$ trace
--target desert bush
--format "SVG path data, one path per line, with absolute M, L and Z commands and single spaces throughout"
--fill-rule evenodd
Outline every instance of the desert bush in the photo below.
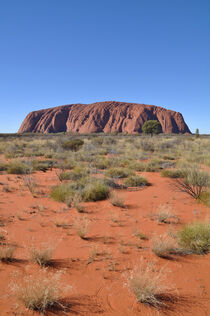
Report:
M 88 219 L 85 217 L 81 217 L 83 218 L 75 218 L 74 223 L 74 227 L 76 230 L 77 235 L 82 239 L 86 239 L 85 238 L 88 232 L 89 227 L 89 223 L 90 223 Z
M 33 244 L 33 246 L 29 248 L 29 251 L 30 259 L 34 262 L 41 266 L 46 266 L 51 263 L 50 262 L 52 258 L 52 253 L 54 249 L 55 248 L 51 245 L 46 243 L 42 243 L 39 247 L 35 247 Z
M 182 192 L 184 192 L 188 194 L 194 198 L 197 199 L 200 197 L 202 192 L 206 191 L 208 186 L 210 185 L 210 181 L 209 174 L 203 171 L 201 171 L 196 168 L 189 168 L 184 171 L 185 175 L 186 176 L 182 179 L 177 179 L 175 185 L 178 190 Z
M 31 173 L 32 168 L 30 166 L 23 162 L 18 160 L 14 160 L 16 161 L 12 161 L 8 163 L 7 172 L 7 173 L 12 174 L 26 174 Z
M 83 140 L 79 139 L 74 139 L 67 141 L 62 144 L 62 148 L 65 150 L 77 151 L 83 146 L 84 142 Z
M 61 272 L 48 273 L 47 269 L 43 269 L 34 275 L 25 275 L 21 281 L 14 280 L 10 286 L 12 292 L 20 302 L 24 304 L 24 306 L 28 309 L 37 311 L 41 313 L 45 313 L 49 309 L 60 305 L 61 296 L 62 292 L 61 291 L 61 287 L 59 283 L 60 282 Z
M 74 193 L 74 189 L 73 189 L 67 184 L 61 184 L 56 186 L 51 189 L 50 197 L 54 199 L 56 201 L 65 203 L 69 198 L 73 197 Z
M 200 223 L 195 223 L 184 226 L 178 233 L 178 241 L 181 247 L 182 247 L 193 252 L 194 253 L 202 254 L 210 252 L 210 223 L 208 222 L 198 222 Z
M 91 179 L 91 180 L 84 188 L 81 193 L 82 199 L 85 201 L 97 201 L 106 199 L 109 197 L 110 191 L 109 187 L 105 184 L 103 180 L 97 179 Z
M 162 177 L 175 178 L 183 178 L 184 176 L 184 172 L 181 170 L 170 170 L 166 169 L 161 171 L 161 175 Z
M 117 194 L 113 192 L 111 195 L 110 199 L 110 203 L 114 206 L 122 208 L 123 208 L 127 207 L 125 205 L 125 203 L 122 197 Z
M 128 177 L 131 173 L 131 171 L 125 168 L 109 168 L 111 169 L 107 170 L 106 175 L 112 178 L 124 178 Z
M 7 164 L 3 163 L 0 161 L 0 171 L 4 171 L 7 170 Z
M 24 181 L 24 183 L 27 187 L 31 193 L 33 195 L 34 195 L 36 190 L 37 184 L 34 178 L 31 174 L 26 174 L 23 179 Z
M 157 308 L 165 304 L 161 300 L 161 295 L 165 294 L 168 289 L 163 283 L 166 277 L 166 271 L 164 266 L 158 272 L 155 268 L 154 264 L 144 264 L 141 259 L 140 265 L 135 267 L 128 275 L 126 284 L 130 290 L 135 296 L 137 301 L 146 304 L 151 305 Z
M 4 262 L 8 262 L 14 260 L 14 253 L 16 249 L 16 247 L 15 246 L 5 245 L 0 245 L 0 260 Z
M 72 173 L 71 172 L 63 171 L 62 172 L 58 174 L 59 180 L 61 181 L 66 180 L 70 180 L 72 177 Z
M 158 134 L 162 132 L 162 128 L 160 122 L 156 120 L 149 120 L 145 122 L 142 127 L 142 130 L 144 134 L 149 134 L 153 135 L 154 134 Z
M 171 221 L 179 222 L 178 221 L 178 217 L 176 215 L 172 214 L 171 209 L 172 208 L 168 205 L 159 205 L 158 210 L 156 215 L 155 213 L 156 218 L 159 223 L 171 223 Z
M 166 234 L 158 236 L 154 236 L 151 242 L 151 248 L 153 253 L 159 257 L 166 258 L 170 257 L 171 254 L 176 254 L 178 250 L 177 251 L 178 247 L 176 240 Z
M 210 207 L 210 191 L 205 191 L 207 192 L 202 192 L 200 195 L 199 200 L 204 204 L 209 207 Z
M 125 178 L 124 185 L 126 185 L 128 187 L 133 187 L 144 186 L 149 185 L 149 184 L 146 178 L 143 177 L 138 175 L 134 175 L 136 176 L 129 176 L 126 180 Z

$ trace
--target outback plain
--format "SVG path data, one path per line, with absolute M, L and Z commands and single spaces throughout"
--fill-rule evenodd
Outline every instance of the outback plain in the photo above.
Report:
M 79 135 L 75 134 L 60 133 L 43 135 L 39 134 L 0 135 L 0 307 L 0 315 L 102 315 L 107 316 L 146 315 L 186 315 L 201 316 L 210 314 L 210 224 L 209 220 L 210 200 L 209 176 L 210 164 L 210 137 L 202 135 L 158 135 L 153 137 L 140 135 L 104 134 Z

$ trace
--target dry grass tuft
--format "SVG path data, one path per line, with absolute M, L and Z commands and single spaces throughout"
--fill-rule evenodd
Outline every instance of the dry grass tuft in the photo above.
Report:
M 43 267 L 49 265 L 52 258 L 52 254 L 54 250 L 55 246 L 45 243 L 43 243 L 38 247 L 33 246 L 29 248 L 29 251 L 30 259 L 34 262 Z
M 77 234 L 81 239 L 85 239 L 88 232 L 89 225 L 90 221 L 85 217 L 81 217 L 83 218 L 75 218 L 74 222 L 74 226 L 76 230 Z
M 4 262 L 10 262 L 14 260 L 14 253 L 16 249 L 16 246 L 5 245 L 1 245 L 0 248 L 0 260 Z
M 154 306 L 154 307 L 159 308 L 165 304 L 161 299 L 161 297 L 165 292 L 169 290 L 167 286 L 163 285 L 166 277 L 166 270 L 164 266 L 157 271 L 153 263 L 145 264 L 142 259 L 139 266 L 135 266 L 133 270 L 129 272 L 129 274 L 126 278 L 126 285 L 135 296 L 138 302 Z
M 151 248 L 153 253 L 159 257 L 165 258 L 169 258 L 171 254 L 176 254 L 178 251 L 178 246 L 176 240 L 166 234 L 165 234 L 158 236 L 154 236 L 151 242 Z
M 61 275 L 61 271 L 54 273 L 50 273 L 45 269 L 40 271 L 35 276 L 33 275 L 24 276 L 22 280 L 19 282 L 15 280 L 10 287 L 12 292 L 20 302 L 22 302 L 27 309 L 34 310 L 44 313 L 49 309 L 57 306 L 61 306 L 60 302 L 62 293 L 61 288 L 59 283 Z

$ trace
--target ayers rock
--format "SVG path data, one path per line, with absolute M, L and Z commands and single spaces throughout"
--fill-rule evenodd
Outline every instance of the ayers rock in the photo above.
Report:
M 24 120 L 18 132 L 18 133 L 31 132 L 47 133 L 66 132 L 91 133 L 103 132 L 106 133 L 118 132 L 129 133 L 139 133 L 145 121 L 150 120 L 158 120 L 161 124 L 163 133 L 191 133 L 185 122 L 181 113 L 169 110 L 158 106 L 132 103 L 109 101 L 105 102 L 99 102 L 91 104 L 72 104 L 35 111 L 28 114 Z

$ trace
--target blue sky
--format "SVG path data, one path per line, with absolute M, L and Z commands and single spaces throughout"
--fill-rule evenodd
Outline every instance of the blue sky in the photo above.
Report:
M 16 132 L 25 116 L 31 111 L 54 106 L 73 103 L 90 103 L 98 101 L 113 100 L 159 105 L 182 113 L 186 121 L 193 133 L 198 126 L 201 133 L 210 133 L 210 0 L 47 0 L 0 0 L 0 132 Z

